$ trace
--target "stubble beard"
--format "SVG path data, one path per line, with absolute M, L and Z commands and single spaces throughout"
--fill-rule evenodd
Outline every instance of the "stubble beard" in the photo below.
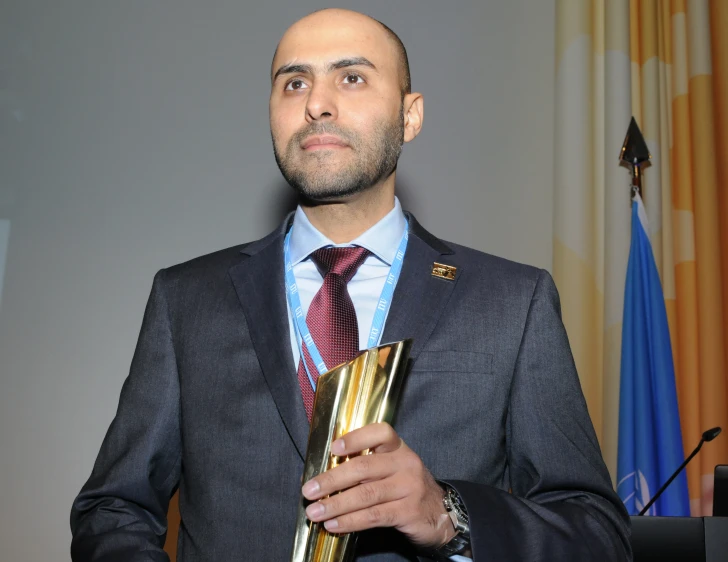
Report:
M 404 140 L 403 106 L 397 119 L 389 122 L 383 121 L 377 123 L 370 138 L 365 138 L 334 123 L 314 122 L 300 130 L 290 139 L 283 155 L 278 150 L 273 136 L 274 156 L 281 172 L 285 179 L 300 196 L 308 200 L 323 202 L 345 198 L 362 192 L 377 184 L 392 173 L 396 168 Z M 310 135 L 334 134 L 347 142 L 354 157 L 348 164 L 336 167 L 332 161 L 340 149 L 330 150 L 322 150 L 304 153 L 299 146 Z M 300 159 L 306 160 L 306 164 L 301 166 Z

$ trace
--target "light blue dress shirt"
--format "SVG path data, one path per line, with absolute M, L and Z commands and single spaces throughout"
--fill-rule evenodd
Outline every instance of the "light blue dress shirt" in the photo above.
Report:
M 352 278 L 347 287 L 356 312 L 359 336 L 359 350 L 366 349 L 377 304 L 407 225 L 399 200 L 395 197 L 395 206 L 388 214 L 372 227 L 350 243 L 335 244 L 313 226 L 300 206 L 296 209 L 291 234 L 289 251 L 304 317 L 307 315 L 311 302 L 323 283 L 323 279 L 310 256 L 315 250 L 331 246 L 338 247 L 359 246 L 368 249 L 371 253 Z M 294 363 L 298 369 L 300 355 L 290 307 L 288 313 L 290 340 Z M 470 558 L 455 556 L 450 559 L 457 562 L 468 562 Z
M 350 243 L 342 244 L 335 244 L 314 227 L 300 207 L 296 211 L 290 239 L 290 256 L 304 317 L 306 317 L 311 302 L 323 283 L 323 279 L 310 256 L 315 251 L 321 248 L 331 246 L 338 247 L 359 246 L 368 249 L 371 253 L 360 267 L 348 284 L 347 288 L 356 312 L 359 336 L 359 350 L 366 349 L 373 319 L 379 299 L 407 224 L 399 202 L 395 197 L 395 206 L 383 219 Z M 291 347 L 295 366 L 299 364 L 299 351 L 290 310 L 288 310 Z

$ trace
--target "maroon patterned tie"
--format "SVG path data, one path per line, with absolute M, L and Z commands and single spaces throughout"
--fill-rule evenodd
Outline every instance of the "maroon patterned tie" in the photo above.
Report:
M 355 309 L 347 288 L 348 283 L 369 255 L 369 251 L 360 247 L 331 247 L 317 250 L 310 256 L 324 279 L 323 284 L 313 299 L 307 313 L 306 322 L 312 337 L 326 365 L 329 369 L 355 358 L 359 350 L 359 336 Z M 307 415 L 310 423 L 312 418 L 314 393 L 302 361 L 299 361 L 298 376 Z M 318 371 L 304 343 L 303 355 L 314 382 L 318 380 Z

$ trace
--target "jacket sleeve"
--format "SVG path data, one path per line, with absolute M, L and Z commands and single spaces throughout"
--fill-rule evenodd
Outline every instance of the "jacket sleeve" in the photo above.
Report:
M 170 499 L 178 485 L 181 463 L 179 385 L 167 302 L 163 287 L 164 272 L 160 271 L 155 277 L 129 375 L 123 386 L 116 415 L 106 435 L 90 477 L 73 503 L 70 520 L 73 537 L 71 548 L 72 560 L 79 562 L 168 562 L 169 558 L 163 550 L 167 527 L 166 513 Z
M 473 562 L 509 560 L 538 561 L 629 561 L 631 557 L 629 516 L 613 489 L 586 406 L 561 317 L 558 293 L 550 275 L 542 271 L 535 286 L 513 375 L 506 425 L 507 454 L 511 493 L 493 487 L 462 481 L 448 482 L 459 492 L 469 514 Z

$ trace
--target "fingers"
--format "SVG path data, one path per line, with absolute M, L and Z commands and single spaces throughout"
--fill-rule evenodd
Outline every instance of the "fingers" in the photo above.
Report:
M 338 491 L 345 490 L 360 483 L 383 479 L 394 473 L 398 464 L 395 459 L 384 458 L 376 455 L 362 455 L 351 459 L 332 469 L 320 474 L 305 484 L 302 490 L 304 497 L 310 500 L 315 500 L 329 495 Z
M 352 431 L 334 442 L 331 448 L 332 453 L 341 456 L 356 454 L 367 449 L 369 449 L 376 453 L 381 453 L 392 452 L 400 448 L 403 443 L 401 439 L 391 426 L 386 423 L 378 423 L 368 425 L 359 429 Z
M 396 527 L 401 524 L 401 514 L 407 511 L 401 508 L 401 501 L 394 501 L 387 503 L 381 504 L 331 519 L 324 522 L 324 526 L 328 531 L 336 533 L 347 533 L 360 531 L 376 527 Z
M 312 501 L 361 483 L 385 478 L 406 467 L 409 462 L 417 464 L 419 459 L 403 442 L 389 424 L 380 424 L 372 424 L 351 432 L 333 443 L 331 449 L 332 453 L 338 456 L 358 455 L 362 451 L 368 449 L 378 454 L 356 456 L 336 467 L 317 476 L 306 483 L 302 489 L 303 496 Z M 385 453 L 395 453 L 397 455 L 385 455 Z
M 405 498 L 408 494 L 407 487 L 402 485 L 401 478 L 390 477 L 385 479 L 364 483 L 309 505 L 306 511 L 308 517 L 312 522 L 329 521 L 334 518 L 357 513 L 377 506 L 381 506 Z M 374 514 L 380 513 L 375 509 Z M 374 522 L 370 520 L 370 525 Z

